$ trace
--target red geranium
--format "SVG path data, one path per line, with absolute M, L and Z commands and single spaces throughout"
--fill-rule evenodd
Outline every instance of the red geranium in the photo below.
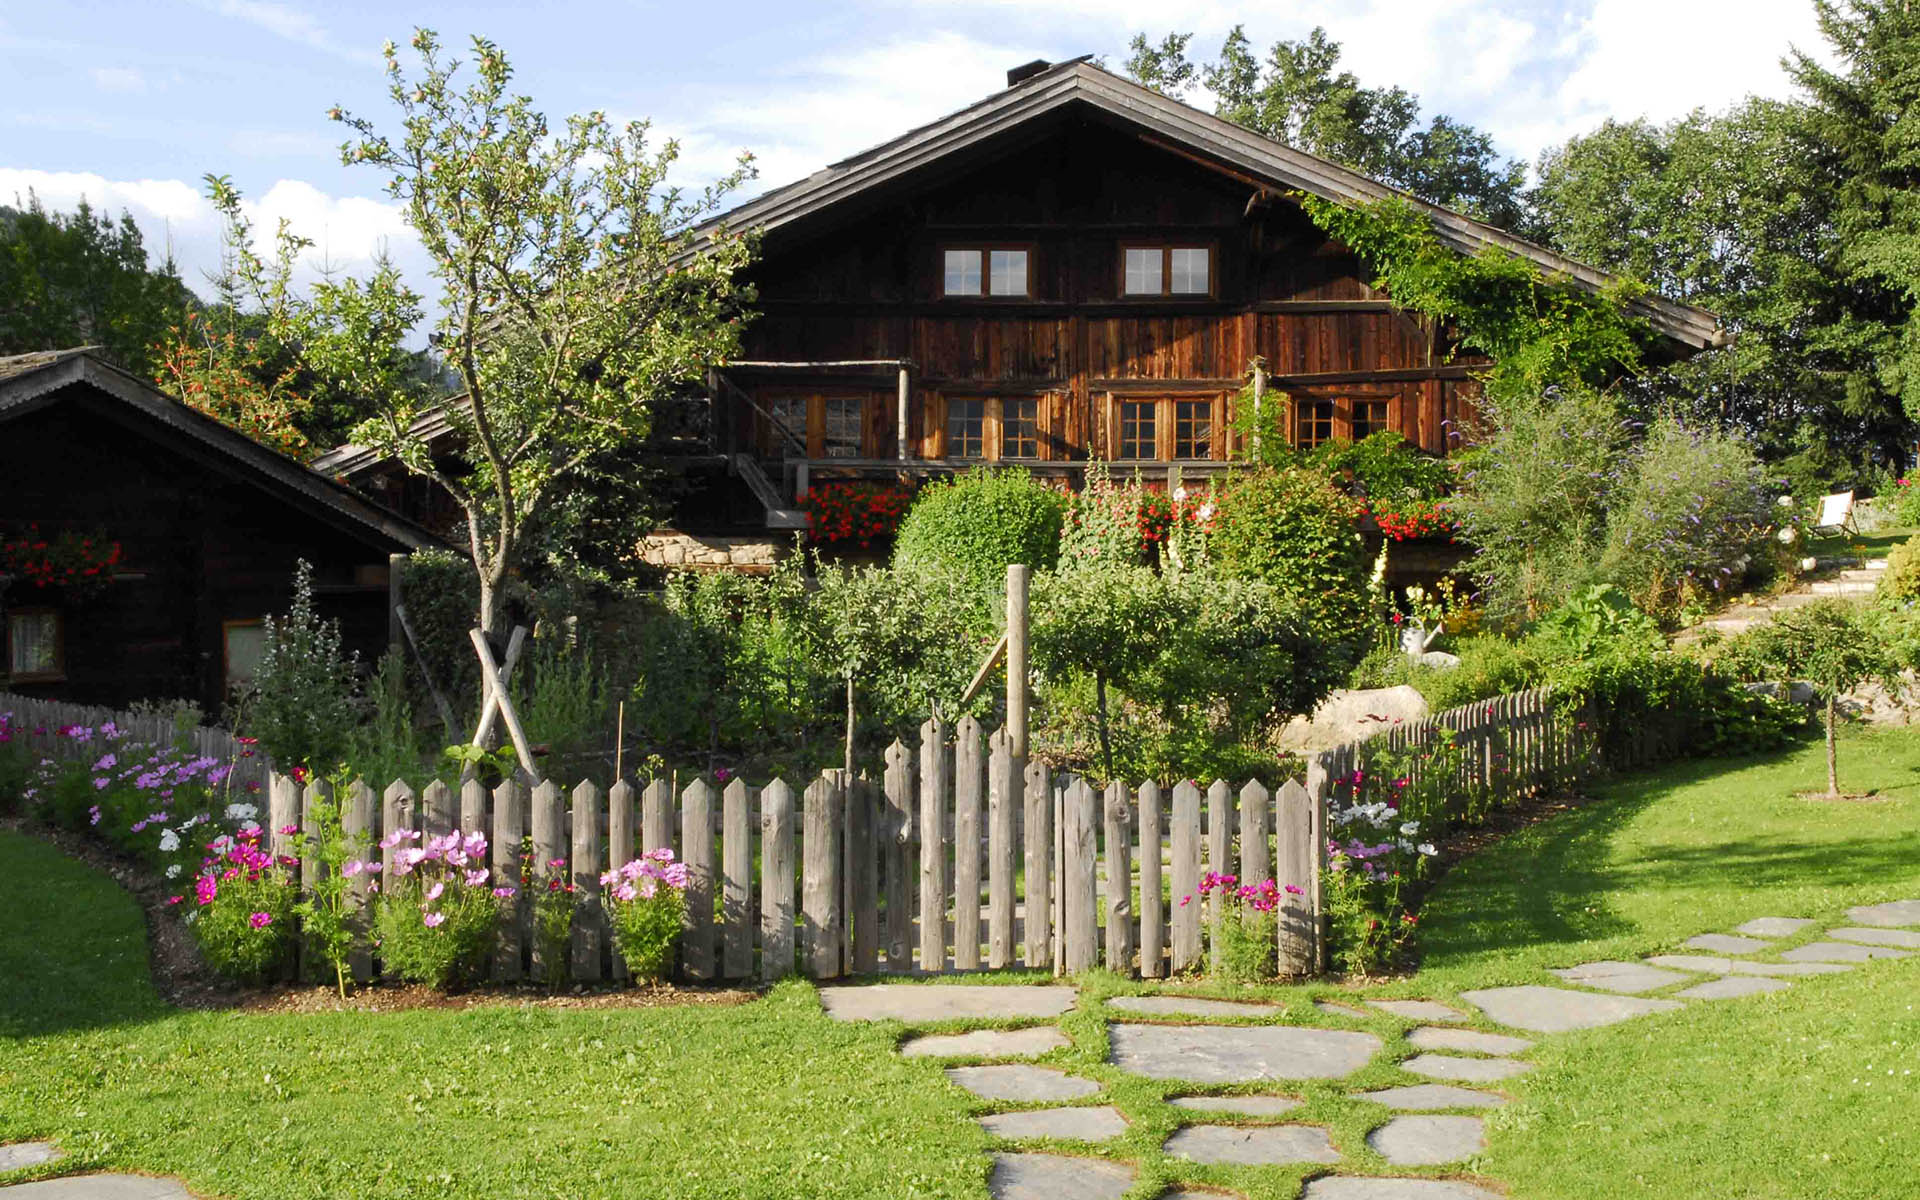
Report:
M 811 487 L 800 499 L 800 506 L 809 516 L 809 539 L 817 545 L 852 544 L 868 550 L 875 542 L 893 536 L 906 512 L 911 496 L 904 488 L 870 483 L 830 483 Z
M 71 596 L 83 596 L 103 589 L 110 580 L 122 554 L 121 545 L 100 535 L 65 532 L 49 537 L 42 536 L 37 526 L 29 526 L 25 534 L 0 544 L 0 571 L 17 577 L 35 588 L 64 590 Z

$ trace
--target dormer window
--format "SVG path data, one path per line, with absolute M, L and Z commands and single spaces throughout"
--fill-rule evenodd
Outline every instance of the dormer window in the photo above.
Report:
M 1127 296 L 1207 296 L 1212 294 L 1212 248 L 1205 246 L 1122 246 L 1122 293 Z
M 943 295 L 949 297 L 1026 297 L 1031 295 L 1030 276 L 1031 255 L 1025 248 L 965 247 L 946 249 L 943 253 Z

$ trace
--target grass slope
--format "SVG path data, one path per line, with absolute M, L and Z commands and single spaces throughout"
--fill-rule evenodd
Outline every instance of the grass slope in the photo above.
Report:
M 827 1021 L 810 987 L 791 984 L 748 1006 L 578 1012 L 512 1008 L 291 1016 L 172 1012 L 155 999 L 145 975 L 141 916 L 113 882 L 38 842 L 0 831 L 0 1062 L 0 1141 L 54 1135 L 78 1166 L 178 1174 L 197 1191 L 238 1198 L 363 1197 L 820 1197 L 853 1195 L 984 1197 L 983 1134 L 966 1118 L 963 1098 L 930 1062 L 899 1059 L 885 1030 Z

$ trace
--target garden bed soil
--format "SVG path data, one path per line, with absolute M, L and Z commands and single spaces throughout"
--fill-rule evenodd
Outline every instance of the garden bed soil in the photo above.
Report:
M 658 986 L 643 987 L 575 986 L 558 992 L 533 984 L 489 985 L 448 994 L 420 985 L 375 983 L 351 988 L 344 1001 L 330 984 L 283 984 L 262 988 L 243 988 L 219 977 L 203 962 L 192 934 L 168 900 L 179 893 L 129 860 L 85 836 L 16 818 L 6 818 L 0 827 L 50 842 L 66 854 L 110 876 L 137 901 L 143 913 L 148 936 L 150 973 L 156 990 L 169 1004 L 186 1009 L 297 1013 L 342 1011 L 395 1012 L 419 1009 L 455 1009 L 500 1005 L 562 1009 L 652 1008 L 675 1005 L 735 1005 L 754 999 L 757 993 L 742 988 Z

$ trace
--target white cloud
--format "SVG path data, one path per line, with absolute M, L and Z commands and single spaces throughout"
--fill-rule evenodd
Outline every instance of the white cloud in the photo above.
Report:
M 187 285 L 204 294 L 206 273 L 218 267 L 220 255 L 220 221 L 199 186 L 175 179 L 111 180 L 96 174 L 0 167 L 0 204 L 34 193 L 49 210 L 71 210 L 83 197 L 98 211 L 117 215 L 124 210 L 139 224 L 153 260 L 171 252 Z M 303 181 L 283 179 L 242 205 L 253 226 L 258 250 L 268 254 L 279 221 L 286 218 L 293 232 L 313 240 L 314 246 L 302 259 L 300 276 L 308 284 L 327 269 L 349 272 L 364 270 L 381 251 L 389 252 L 417 290 L 431 289 L 424 252 L 406 225 L 399 205 L 366 197 L 330 195 Z
M 202 5 L 221 15 L 253 25 L 273 35 L 346 60 L 367 64 L 378 64 L 381 60 L 379 55 L 370 49 L 355 48 L 339 42 L 314 15 L 294 5 L 273 0 L 198 0 Z
M 90 70 L 90 75 L 99 90 L 110 92 L 141 93 L 147 90 L 148 84 L 145 76 L 139 69 L 127 67 L 95 67 Z

